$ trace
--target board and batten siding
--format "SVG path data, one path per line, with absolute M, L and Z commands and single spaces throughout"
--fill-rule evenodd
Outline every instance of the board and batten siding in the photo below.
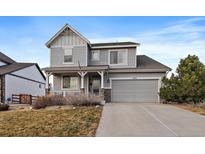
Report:
M 40 96 L 45 95 L 45 81 L 41 74 L 35 65 L 31 66 L 15 72 L 13 72 L 10 74 L 5 75 L 5 100 L 12 97 L 12 94 L 29 94 L 35 96 Z M 20 76 L 22 77 L 17 77 Z M 32 81 L 33 80 L 35 81 Z
M 69 29 L 68 29 L 65 31 L 52 42 L 50 46 L 50 67 L 71 67 L 78 66 L 78 61 L 79 61 L 81 66 L 87 66 L 87 59 L 88 59 L 87 55 L 88 45 L 87 47 L 87 42 L 75 33 Z M 71 63 L 64 63 L 64 52 L 66 48 L 72 48 L 73 60 L 73 62 Z
M 84 40 L 71 30 L 69 29 L 68 29 L 65 31 L 52 42 L 50 46 L 52 48 L 59 47 L 63 47 L 77 45 L 85 45 L 87 44 Z
M 116 66 L 110 65 L 110 68 L 132 68 L 136 67 L 136 48 L 125 48 L 127 51 L 127 65 L 114 65 Z M 89 53 L 89 64 L 92 65 L 109 65 L 109 51 L 110 49 L 101 49 L 99 50 L 100 56 L 100 60 L 98 61 L 93 61 L 91 58 L 91 50 Z M 113 50 L 114 50 L 116 49 L 111 49 Z

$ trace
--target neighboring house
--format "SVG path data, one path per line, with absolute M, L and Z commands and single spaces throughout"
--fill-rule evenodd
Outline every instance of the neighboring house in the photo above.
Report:
M 37 63 L 19 63 L 10 58 L 1 52 L 0 53 L 0 102 L 5 103 L 12 99 L 12 94 L 17 94 L 15 95 L 23 94 L 35 96 L 38 96 L 45 95 L 45 77 L 41 71 Z
M 67 23 L 63 28 L 54 35 L 45 45 L 50 49 L 50 67 L 44 69 L 47 75 L 47 82 L 48 80 L 48 76 L 53 75 L 53 89 L 51 92 L 59 94 L 68 95 L 72 93 L 78 93 L 82 92 L 94 94 L 102 94 L 107 102 L 160 102 L 159 95 L 158 95 L 161 84 L 161 79 L 170 69 L 170 68 L 144 55 L 137 55 L 137 47 L 141 44 L 132 42 L 99 43 L 92 43 L 69 25 Z

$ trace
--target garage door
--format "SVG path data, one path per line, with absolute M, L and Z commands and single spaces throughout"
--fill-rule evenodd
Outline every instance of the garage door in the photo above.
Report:
M 158 80 L 149 80 L 145 79 L 147 80 L 113 80 L 112 83 L 112 101 L 115 102 L 158 102 Z

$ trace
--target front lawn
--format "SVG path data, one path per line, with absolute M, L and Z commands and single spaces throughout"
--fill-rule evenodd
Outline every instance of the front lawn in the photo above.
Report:
M 176 104 L 174 105 L 183 109 L 191 111 L 202 115 L 205 115 L 205 105 L 199 105 L 185 104 Z
M 8 111 L 0 112 L 0 136 L 49 136 L 57 136 L 61 137 L 78 136 L 95 136 L 96 131 L 101 115 L 102 107 L 79 107 L 75 109 L 67 109 L 49 110 L 41 109 L 43 110 L 20 111 Z

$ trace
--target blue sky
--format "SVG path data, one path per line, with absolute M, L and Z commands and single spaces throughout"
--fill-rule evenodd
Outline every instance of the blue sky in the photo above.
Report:
M 17 61 L 28 62 L 37 62 L 41 67 L 45 67 L 49 66 L 49 50 L 44 44 L 66 23 L 71 25 L 93 43 L 96 42 L 105 42 L 128 41 L 133 41 L 141 43 L 141 45 L 138 50 L 138 54 L 145 54 L 157 60 L 174 69 L 177 67 L 180 58 L 183 58 L 189 54 L 196 54 L 204 64 L 205 62 L 205 17 L 0 17 L 0 50 Z

